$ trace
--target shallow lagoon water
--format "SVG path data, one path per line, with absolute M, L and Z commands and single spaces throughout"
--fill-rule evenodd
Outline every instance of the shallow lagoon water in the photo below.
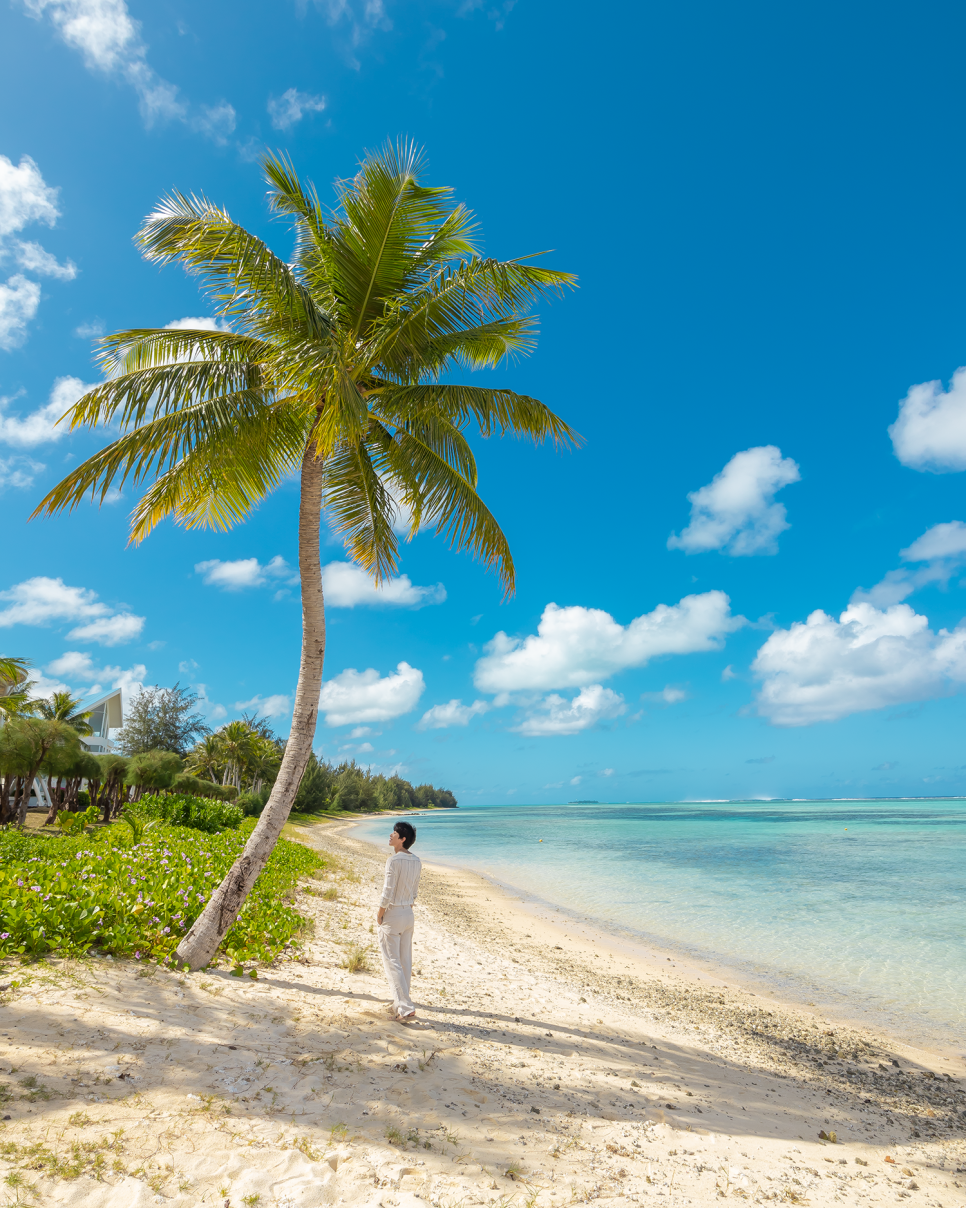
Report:
M 966 1048 L 966 800 L 907 800 L 897 801 L 723 802 L 522 806 L 467 806 L 418 818 L 418 850 L 423 859 L 473 869 L 546 902 L 671 950 L 766 980 L 786 994 L 893 1028 L 912 1039 Z M 353 835 L 384 845 L 392 823 L 385 818 L 362 824 Z

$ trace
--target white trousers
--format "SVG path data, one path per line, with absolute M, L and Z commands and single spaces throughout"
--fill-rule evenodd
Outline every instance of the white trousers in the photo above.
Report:
M 407 1015 L 415 1011 L 410 995 L 412 964 L 412 946 L 414 923 L 414 914 L 411 906 L 393 906 L 386 909 L 383 923 L 378 925 L 379 944 L 385 971 L 392 993 L 395 1010 L 398 1014 Z

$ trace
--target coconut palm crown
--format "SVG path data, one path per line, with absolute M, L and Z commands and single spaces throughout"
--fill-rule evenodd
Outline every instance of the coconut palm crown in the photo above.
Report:
M 561 445 L 577 438 L 545 404 L 505 388 L 441 383 L 444 370 L 490 367 L 531 351 L 536 331 L 533 304 L 574 284 L 573 275 L 518 261 L 499 261 L 479 255 L 474 218 L 446 189 L 421 184 L 422 154 L 413 144 L 401 143 L 366 156 L 353 180 L 336 183 L 337 206 L 329 213 L 283 155 L 264 159 L 271 209 L 294 225 L 295 247 L 289 263 L 204 197 L 171 194 L 146 220 L 136 238 L 146 259 L 162 264 L 178 262 L 199 278 L 221 320 L 222 330 L 131 329 L 103 338 L 99 356 L 105 380 L 82 397 L 67 414 L 71 427 L 117 424 L 122 434 L 78 467 L 46 496 L 34 514 L 55 514 L 125 485 L 148 486 L 131 514 L 131 538 L 139 542 L 165 517 L 188 527 L 229 528 L 245 518 L 265 495 L 293 473 L 300 478 L 299 557 L 303 612 L 302 660 L 289 740 L 271 798 L 243 855 L 179 948 L 179 958 L 195 967 L 211 958 L 280 833 L 311 750 L 317 717 L 325 637 L 319 538 L 321 508 L 353 558 L 379 581 L 397 569 L 399 508 L 408 521 L 410 536 L 428 526 L 497 571 L 507 592 L 514 590 L 514 565 L 504 534 L 478 494 L 476 462 L 465 432 L 472 423 L 484 435 L 511 433 Z
M 81 699 L 73 697 L 69 691 L 56 691 L 48 698 L 40 698 L 33 702 L 35 712 L 47 720 L 56 720 L 64 722 L 81 735 L 89 735 L 93 732 L 89 722 L 91 710 L 83 710 Z

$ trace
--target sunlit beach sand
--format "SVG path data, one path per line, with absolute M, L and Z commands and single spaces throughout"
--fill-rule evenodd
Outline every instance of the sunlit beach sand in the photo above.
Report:
M 298 902 L 316 925 L 302 955 L 263 972 L 256 982 L 214 970 L 185 976 L 123 961 L 57 962 L 5 973 L 0 1054 L 8 1096 L 2 1155 L 6 1165 L 56 1203 L 78 1208 L 125 1208 L 161 1202 L 301 1208 L 340 1203 L 404 1208 L 465 1203 L 546 1205 L 601 1200 L 705 1205 L 723 1197 L 790 1203 L 881 1203 L 899 1196 L 945 1207 L 965 1199 L 963 1061 L 755 995 L 654 952 L 632 952 L 609 937 L 542 918 L 476 874 L 431 866 L 425 870 L 417 915 L 416 997 L 422 1025 L 408 1028 L 388 1018 L 384 978 L 370 949 L 370 972 L 348 973 L 347 954 L 374 944 L 369 930 L 383 855 L 336 825 L 302 829 L 301 838 L 342 858 L 330 902 L 307 880 Z M 28 1159 L 46 1149 L 71 1177 L 42 1182 Z

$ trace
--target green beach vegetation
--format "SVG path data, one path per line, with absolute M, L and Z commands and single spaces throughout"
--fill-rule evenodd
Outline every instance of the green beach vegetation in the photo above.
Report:
M 478 493 L 476 461 L 465 430 L 572 445 L 577 435 L 541 401 L 504 388 L 440 382 L 444 371 L 493 368 L 535 346 L 535 303 L 574 285 L 573 275 L 518 260 L 500 261 L 480 255 L 475 217 L 444 188 L 425 185 L 422 151 L 403 142 L 366 155 L 353 179 L 335 182 L 335 207 L 326 207 L 282 154 L 263 159 L 272 211 L 294 228 L 294 249 L 283 258 L 204 196 L 172 193 L 146 219 L 136 238 L 144 257 L 159 265 L 178 263 L 202 283 L 220 320 L 219 329 L 130 329 L 100 341 L 101 381 L 68 411 L 70 427 L 108 427 L 121 434 L 75 469 L 43 499 L 33 515 L 54 515 L 122 487 L 147 486 L 131 516 L 131 538 L 138 543 L 166 517 L 184 526 L 230 529 L 286 478 L 299 478 L 298 540 L 302 611 L 302 650 L 290 734 L 265 808 L 246 847 L 178 948 L 179 960 L 195 969 L 208 963 L 247 899 L 288 818 L 312 752 L 326 652 L 320 545 L 321 515 L 342 536 L 349 555 L 379 583 L 398 570 L 397 524 L 401 509 L 413 538 L 426 525 L 498 572 L 508 594 L 515 587 L 513 562 L 504 533 Z
M 74 836 L 0 828 L 0 957 L 79 956 L 94 950 L 115 956 L 166 962 L 242 850 L 255 824 L 234 807 L 175 797 L 144 798 L 131 811 L 140 828 L 118 822 Z M 306 922 L 294 907 L 298 880 L 325 868 L 324 858 L 304 845 L 283 838 L 277 845 L 240 914 L 225 937 L 224 948 L 234 962 L 271 962 L 289 945 L 297 944 Z M 216 820 L 204 810 L 235 810 L 229 829 L 208 831 Z M 194 819 L 172 824 L 194 810 Z

